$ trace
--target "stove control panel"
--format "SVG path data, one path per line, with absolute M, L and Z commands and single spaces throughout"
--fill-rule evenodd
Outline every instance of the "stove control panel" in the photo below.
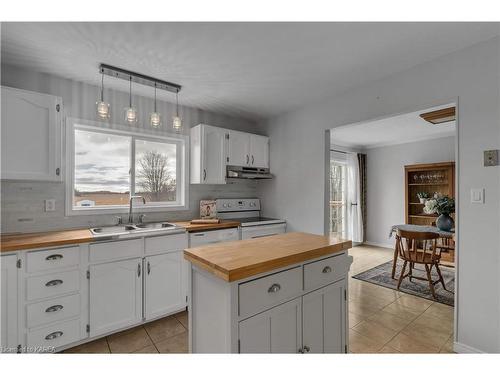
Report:
M 237 211 L 235 212 L 246 211 L 260 211 L 260 200 L 257 198 L 248 198 L 246 199 L 216 199 L 216 206 L 217 212 L 232 212 Z

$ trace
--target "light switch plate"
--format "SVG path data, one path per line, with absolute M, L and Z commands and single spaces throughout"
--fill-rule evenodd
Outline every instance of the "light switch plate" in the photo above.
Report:
M 499 164 L 499 150 L 488 150 L 484 151 L 484 165 L 485 167 L 494 166 L 498 166 Z
M 55 206 L 56 202 L 55 199 L 49 199 L 45 200 L 45 212 L 48 212 L 55 211 Z
M 471 189 L 471 203 L 479 204 L 483 204 L 484 202 L 484 189 L 482 188 L 476 189 L 478 188 L 475 188 Z

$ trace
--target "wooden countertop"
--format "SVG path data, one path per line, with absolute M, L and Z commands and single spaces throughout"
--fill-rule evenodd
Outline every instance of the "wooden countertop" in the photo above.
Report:
M 206 230 L 216 229 L 220 229 L 235 228 L 239 227 L 240 223 L 237 221 L 225 220 L 221 220 L 221 222 L 216 224 L 212 223 L 210 224 L 191 224 L 190 221 L 183 221 L 171 222 L 177 225 L 184 227 L 188 232 L 194 232 Z
M 226 281 L 230 282 L 257 275 L 290 265 L 310 260 L 327 255 L 336 253 L 352 247 L 352 241 L 300 232 L 293 232 L 273 236 L 214 244 L 184 250 L 184 259 Z
M 46 247 L 59 246 L 71 244 L 75 244 L 89 242 L 93 241 L 93 236 L 89 229 L 79 229 L 75 230 L 69 230 L 37 233 L 23 234 L 1 235 L 1 253 L 12 251 Z

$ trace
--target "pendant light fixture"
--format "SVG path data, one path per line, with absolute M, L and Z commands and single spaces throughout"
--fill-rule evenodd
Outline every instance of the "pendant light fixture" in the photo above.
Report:
M 101 83 L 100 100 L 96 102 L 96 113 L 98 118 L 104 120 L 108 120 L 110 117 L 110 104 L 104 101 L 104 94 L 103 96 L 104 88 L 103 83 L 104 77 L 104 73 L 102 68 L 101 70 Z
M 182 127 L 182 121 L 180 117 L 179 118 L 179 113 L 178 108 L 179 110 L 178 99 L 178 94 L 179 90 L 177 90 L 176 93 L 176 114 L 173 118 L 173 124 L 172 122 L 173 128 L 177 133 L 179 133 Z
M 125 109 L 125 120 L 130 124 L 138 123 L 137 122 L 138 118 L 137 114 L 137 110 L 132 105 L 132 93 L 131 89 L 132 85 L 132 76 L 130 76 L 129 79 L 129 107 Z
M 154 91 L 154 111 L 151 113 L 150 118 L 150 125 L 154 128 L 158 128 L 160 125 L 161 127 L 161 117 L 160 113 L 157 112 L 157 99 L 156 95 L 157 85 L 155 82 Z

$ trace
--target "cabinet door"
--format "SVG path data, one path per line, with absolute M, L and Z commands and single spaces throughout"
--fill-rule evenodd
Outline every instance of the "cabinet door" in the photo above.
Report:
M 16 352 L 16 348 L 18 344 L 18 293 L 17 270 L 16 264 L 17 260 L 16 255 L 9 255 L 0 257 L 1 267 L 1 340 L 0 345 L 3 351 Z
M 228 164 L 235 166 L 248 166 L 250 163 L 250 134 L 242 132 L 236 131 L 229 131 L 228 154 Z
M 204 124 L 202 146 L 202 155 L 203 163 L 201 183 L 206 184 L 225 184 L 227 149 L 227 141 L 226 137 L 227 131 L 223 129 L 205 125 Z
M 176 251 L 170 253 L 146 257 L 144 262 L 145 266 L 145 289 L 145 294 L 144 298 L 145 304 L 145 317 L 147 320 L 174 312 L 178 311 L 186 306 L 185 281 L 185 266 L 182 251 Z
M 301 347 L 302 338 L 301 317 L 301 298 L 296 299 L 254 316 L 239 323 L 239 348 L 241 353 L 297 353 Z
M 265 168 L 269 168 L 269 139 L 268 137 L 251 134 L 250 137 L 250 166 L 254 167 Z
M 46 181 L 61 181 L 61 175 L 61 112 L 62 100 L 54 96 L 10 88 L 2 86 L 1 95 L 1 121 L 2 125 L 1 158 L 1 179 L 33 180 Z
M 142 258 L 135 258 L 126 260 L 90 266 L 90 300 L 89 304 L 90 310 L 90 336 L 95 336 L 138 323 L 142 320 Z
M 344 353 L 346 344 L 345 339 L 346 308 L 345 297 L 345 279 L 303 296 L 303 347 L 306 352 L 317 353 Z

